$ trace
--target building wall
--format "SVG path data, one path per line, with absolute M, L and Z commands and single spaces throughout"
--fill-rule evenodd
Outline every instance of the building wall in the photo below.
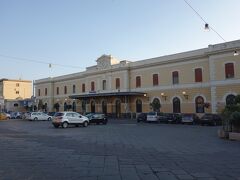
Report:
M 181 107 L 181 112 L 186 113 L 191 113 L 196 112 L 196 107 L 195 102 L 197 97 L 200 96 L 204 99 L 204 102 L 210 103 L 211 107 L 205 108 L 205 112 L 211 112 L 215 113 L 221 111 L 225 104 L 226 98 L 228 94 L 240 94 L 240 56 L 233 56 L 233 51 L 240 48 L 240 40 L 237 41 L 214 45 L 210 45 L 208 48 L 192 51 L 166 56 L 144 60 L 133 62 L 125 61 L 115 62 L 111 65 L 111 60 L 107 60 L 108 56 L 104 55 L 97 60 L 98 66 L 88 67 L 86 71 L 82 72 L 54 78 L 49 78 L 36 81 L 35 86 L 37 99 L 41 100 L 46 103 L 52 106 L 56 103 L 60 103 L 60 110 L 63 110 L 63 106 L 65 102 L 71 104 L 75 101 L 77 104 L 77 111 L 82 111 L 81 100 L 77 100 L 69 99 L 69 96 L 75 94 L 81 95 L 91 93 L 91 82 L 95 83 L 95 89 L 94 93 L 113 92 L 144 92 L 147 96 L 135 97 L 129 97 L 127 102 L 121 98 L 121 113 L 136 112 L 136 100 L 139 99 L 142 101 L 142 111 L 145 112 L 151 111 L 150 103 L 157 97 L 160 101 L 162 106 L 160 111 L 167 112 L 173 112 L 173 98 L 176 97 L 180 99 Z M 225 74 L 225 64 L 230 62 L 234 64 L 234 77 L 226 79 Z M 108 98 L 108 103 L 107 108 L 109 113 L 116 112 L 115 105 L 117 97 Z M 104 98 L 94 98 L 89 100 L 86 111 L 90 111 L 90 103 L 92 100 L 96 101 L 96 111 L 101 111 L 101 103 Z M 195 82 L 195 68 L 202 68 L 202 82 Z M 179 81 L 176 85 L 172 83 L 172 72 L 178 71 Z M 159 82 L 158 86 L 153 86 L 152 74 L 158 74 Z M 38 96 L 38 88 L 43 93 L 45 88 L 50 89 L 51 94 Z M 141 76 L 141 86 L 136 88 L 136 77 Z M 116 89 L 116 78 L 120 78 L 120 89 Z M 102 81 L 107 80 L 106 90 L 102 90 Z M 76 93 L 72 92 L 72 85 L 76 85 Z M 84 82 L 86 91 L 82 93 L 82 85 Z M 64 86 L 67 86 L 68 93 L 64 94 Z M 59 95 L 56 94 L 56 87 L 59 87 Z M 101 63 L 103 58 L 109 64 Z

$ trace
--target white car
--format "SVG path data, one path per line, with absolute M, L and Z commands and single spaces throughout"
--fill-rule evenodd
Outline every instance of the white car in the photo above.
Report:
M 74 112 L 57 112 L 54 116 L 52 123 L 55 128 L 59 128 L 57 127 L 62 126 L 63 128 L 67 128 L 70 125 L 76 125 L 74 126 L 83 125 L 84 127 L 88 126 L 89 122 L 89 119 L 86 117 L 78 113 Z
M 157 112 L 149 112 L 147 115 L 147 122 L 158 122 L 159 118 Z
M 40 120 L 48 120 L 48 121 L 52 120 L 52 117 L 42 112 L 32 112 L 28 118 L 30 120 L 35 120 L 33 121 Z

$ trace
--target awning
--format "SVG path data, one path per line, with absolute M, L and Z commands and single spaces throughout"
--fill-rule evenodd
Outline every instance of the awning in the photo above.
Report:
M 103 97 L 118 96 L 146 96 L 146 93 L 142 92 L 112 92 L 108 93 L 92 93 L 77 95 L 73 95 L 69 96 L 69 98 L 74 99 L 88 98 L 95 97 Z

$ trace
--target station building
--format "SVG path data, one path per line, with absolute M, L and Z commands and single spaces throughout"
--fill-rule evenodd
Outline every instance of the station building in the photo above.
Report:
M 237 54 L 240 50 L 240 40 L 220 44 L 210 45 L 206 48 L 175 54 L 132 62 L 127 60 L 119 60 L 110 55 L 103 55 L 96 60 L 97 64 L 95 66 L 87 67 L 85 71 L 77 73 L 56 77 L 36 80 L 34 84 L 35 86 L 35 94 L 37 102 L 44 105 L 45 110 L 50 111 L 56 111 L 73 110 L 81 113 L 92 112 L 101 112 L 121 117 L 127 114 L 132 113 L 136 114 L 139 113 L 152 111 L 151 102 L 158 101 L 161 105 L 160 112 L 188 113 L 220 113 L 226 104 L 231 102 L 237 94 L 240 94 L 240 55 Z

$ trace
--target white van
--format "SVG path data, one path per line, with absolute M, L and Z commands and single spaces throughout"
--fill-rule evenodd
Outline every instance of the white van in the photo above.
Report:
M 158 122 L 159 117 L 158 116 L 157 112 L 149 112 L 147 115 L 147 122 Z

